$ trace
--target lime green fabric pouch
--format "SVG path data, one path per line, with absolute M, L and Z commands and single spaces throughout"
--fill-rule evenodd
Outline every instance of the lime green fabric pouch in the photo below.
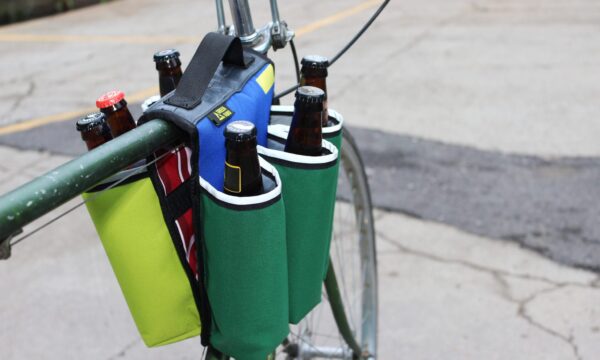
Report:
M 142 172 L 111 188 L 106 189 L 113 181 L 109 180 L 83 195 L 88 210 L 125 298 L 135 323 L 144 342 L 148 347 L 164 345 L 199 335 L 201 329 L 199 311 L 188 270 L 184 266 L 163 218 L 163 213 L 152 182 L 146 173 Z M 112 180 L 125 176 L 127 172 L 117 174 Z
M 274 165 L 280 174 L 283 185 L 282 194 L 285 206 L 287 246 L 288 250 L 289 308 L 289 321 L 295 325 L 313 308 L 320 303 L 323 277 L 323 268 L 328 258 L 336 194 L 338 170 L 338 149 L 331 143 L 323 140 L 323 154 L 319 156 L 305 156 L 283 152 L 283 149 L 289 128 L 281 125 L 270 125 L 268 148 L 259 147 L 259 154 Z
M 200 177 L 202 216 L 201 230 L 204 246 L 203 253 L 206 290 L 211 308 L 212 325 L 210 334 L 211 344 L 218 350 L 239 360 L 262 360 L 282 342 L 289 332 L 288 321 L 288 278 L 286 248 L 285 210 L 281 194 L 282 184 L 276 169 L 260 158 L 265 193 L 257 196 L 241 197 L 227 195 L 213 187 L 208 181 Z

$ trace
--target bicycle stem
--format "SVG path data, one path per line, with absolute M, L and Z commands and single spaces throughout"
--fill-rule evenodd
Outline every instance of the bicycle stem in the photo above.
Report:
M 247 0 L 229 0 L 230 7 L 232 18 L 235 28 L 237 36 L 241 39 L 243 43 L 253 43 L 255 39 L 259 36 L 255 29 L 252 21 L 252 17 L 250 11 L 250 7 Z
M 253 23 L 248 0 L 229 0 L 229 4 L 232 18 L 234 23 L 233 27 L 227 25 L 225 19 L 223 4 L 223 0 L 215 0 L 218 26 L 216 31 L 228 35 L 235 35 L 239 37 L 244 47 L 249 47 L 260 53 L 266 54 L 271 46 L 275 50 L 283 48 L 295 35 L 280 18 L 277 0 L 270 0 L 270 4 L 272 21 L 259 29 L 255 28 Z
M 173 125 L 161 120 L 152 120 L 98 147 L 91 151 L 60 166 L 6 194 L 0 196 L 0 244 L 18 232 L 26 225 L 86 191 L 101 181 L 141 159 L 146 158 L 158 149 L 174 145 L 183 141 L 184 137 L 183 133 Z

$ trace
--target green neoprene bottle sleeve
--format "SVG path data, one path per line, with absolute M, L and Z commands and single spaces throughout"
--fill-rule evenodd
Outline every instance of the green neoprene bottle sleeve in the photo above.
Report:
M 329 120 L 330 126 L 326 127 L 322 129 L 323 139 L 328 141 L 335 146 L 340 154 L 343 140 L 344 117 L 336 110 L 329 108 Z M 278 105 L 271 106 L 271 121 L 270 132 L 287 132 L 292 118 L 294 106 Z M 322 278 L 325 279 L 327 273 L 327 269 L 329 265 L 329 257 L 327 256 L 324 261 Z M 332 221 L 329 228 L 328 233 L 332 233 L 333 229 L 333 221 Z M 285 140 L 285 135 L 280 134 L 281 135 Z M 335 192 L 331 195 L 335 197 Z
M 273 186 L 264 185 L 267 192 L 259 196 L 241 197 L 227 195 L 215 189 L 205 179 L 200 179 L 202 190 L 202 224 L 207 292 L 213 316 L 210 343 L 220 351 L 241 360 L 262 360 L 279 345 L 289 332 L 288 323 L 288 279 L 285 234 L 285 212 L 281 192 L 281 182 L 276 170 L 261 158 L 263 177 L 268 173 Z
M 259 148 L 260 155 L 275 165 L 280 175 L 283 185 L 282 195 L 284 200 L 286 217 L 286 235 L 288 251 L 288 259 L 290 310 L 289 319 L 291 323 L 296 324 L 313 308 L 320 303 L 323 277 L 323 268 L 329 253 L 338 171 L 338 152 L 336 147 L 327 141 L 323 142 L 323 156 L 302 156 L 281 151 L 281 142 L 286 136 L 285 131 L 278 132 L 276 127 L 269 130 L 271 140 L 276 138 L 281 141 L 269 141 L 269 148 Z

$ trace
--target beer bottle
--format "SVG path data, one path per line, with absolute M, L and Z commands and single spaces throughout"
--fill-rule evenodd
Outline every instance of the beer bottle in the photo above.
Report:
M 296 99 L 294 105 L 294 111 L 290 128 L 285 147 L 285 151 L 302 155 L 317 156 L 321 155 L 322 141 L 322 115 L 323 109 L 324 91 L 318 88 L 310 86 L 302 86 L 297 89 L 295 95 Z
M 96 105 L 102 113 L 106 115 L 106 121 L 110 129 L 112 136 L 115 138 L 136 127 L 135 121 L 127 107 L 127 103 L 125 100 L 123 91 L 114 90 L 106 93 L 97 99 Z
M 224 192 L 229 195 L 240 196 L 247 196 L 260 195 L 263 191 L 263 185 L 261 171 L 258 158 L 257 149 L 257 133 L 256 128 L 253 123 L 246 121 L 234 121 L 227 125 L 224 131 L 226 151 L 226 156 L 224 178 Z
M 109 141 L 113 138 L 110 132 L 110 130 L 107 124 L 105 115 L 99 112 L 95 112 L 87 115 L 77 121 L 76 128 L 80 133 L 83 140 L 86 144 L 89 151 Z
M 182 75 L 181 62 L 179 58 L 180 54 L 176 49 L 167 49 L 154 54 L 154 59 L 159 76 L 159 81 L 160 95 L 161 97 L 173 91 L 177 86 Z
M 324 91 L 325 94 L 323 104 L 323 110 L 322 127 L 328 127 L 328 111 L 327 92 L 326 79 L 328 72 L 329 60 L 325 57 L 317 55 L 309 55 L 302 58 L 301 63 L 301 71 L 300 86 L 313 86 L 319 88 Z

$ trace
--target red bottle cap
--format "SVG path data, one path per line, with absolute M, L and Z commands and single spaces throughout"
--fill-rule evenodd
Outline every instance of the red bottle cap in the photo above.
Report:
M 106 108 L 116 104 L 123 100 L 125 96 L 124 92 L 123 92 L 119 90 L 114 90 L 106 93 L 99 97 L 96 101 L 96 106 L 100 109 Z

